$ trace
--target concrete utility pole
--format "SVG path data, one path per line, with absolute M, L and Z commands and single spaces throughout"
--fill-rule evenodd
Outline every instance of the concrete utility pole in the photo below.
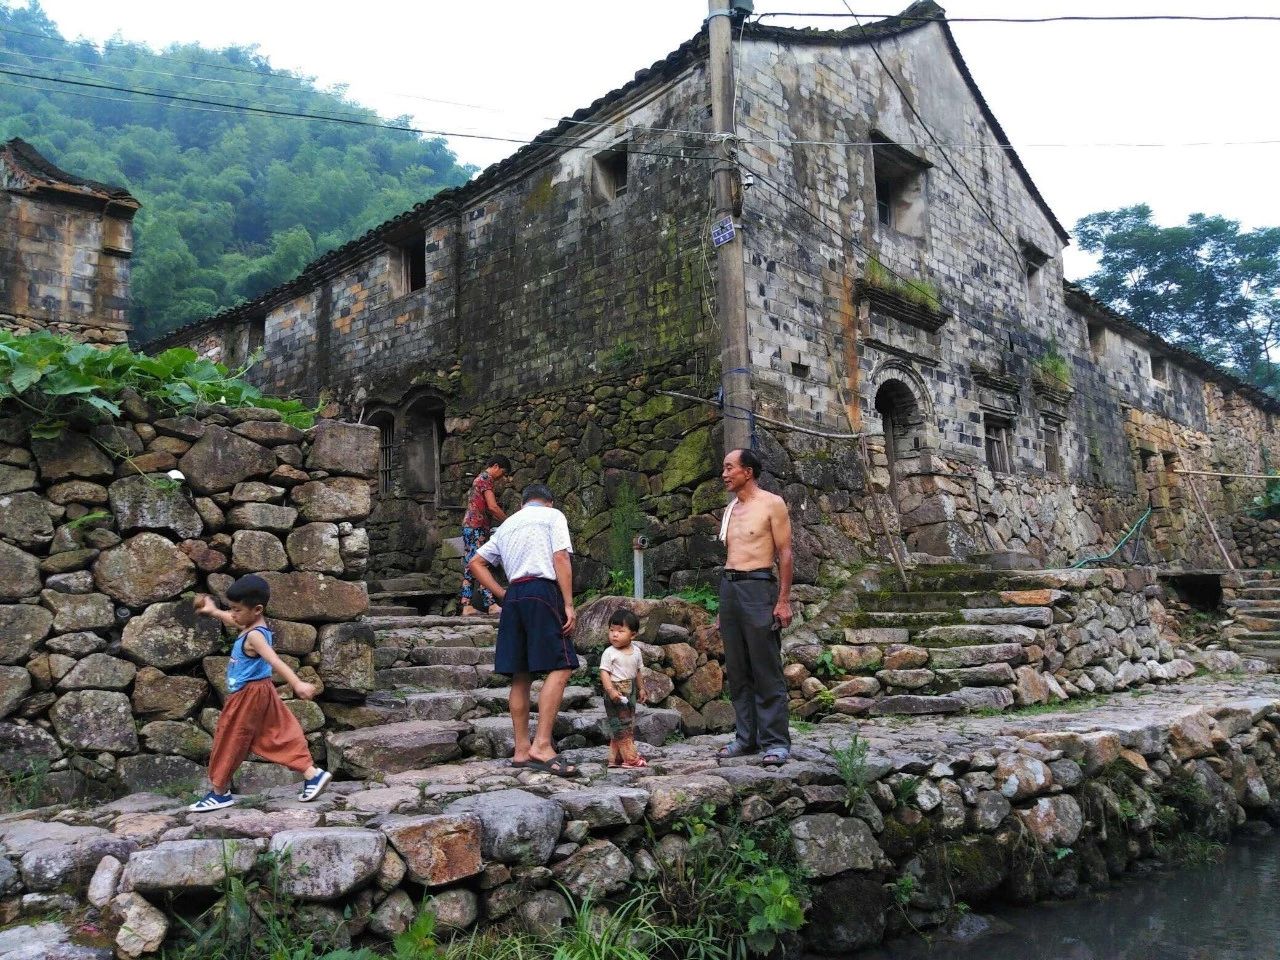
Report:
M 724 449 L 751 448 L 751 415 L 753 411 L 745 295 L 744 252 L 742 239 L 735 225 L 733 239 L 717 246 L 717 278 L 716 291 L 717 317 L 721 330 L 721 359 L 724 406 Z M 709 0 L 709 66 L 711 85 L 713 131 L 719 134 L 736 135 L 734 109 L 735 89 L 732 37 L 734 0 Z M 717 144 L 712 190 L 716 224 L 728 219 L 732 223 L 734 186 L 739 174 L 733 159 L 734 145 L 727 139 L 720 139 Z

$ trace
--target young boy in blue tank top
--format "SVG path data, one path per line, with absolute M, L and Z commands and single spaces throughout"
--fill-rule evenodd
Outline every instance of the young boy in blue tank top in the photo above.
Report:
M 316 798 L 332 778 L 330 773 L 314 765 L 301 725 L 279 696 L 272 680 L 273 672 L 285 680 L 299 699 L 309 700 L 317 695 L 317 686 L 301 680 L 274 650 L 272 633 L 264 620 L 264 609 L 270 599 L 270 586 L 261 576 L 249 575 L 237 579 L 226 592 L 230 609 L 222 612 L 208 595 L 196 596 L 195 612 L 213 617 L 240 632 L 233 644 L 226 674 L 228 695 L 216 726 L 209 766 L 211 788 L 207 796 L 187 808 L 196 813 L 226 808 L 234 803 L 231 787 L 234 773 L 250 752 L 303 774 L 305 781 L 298 799 L 306 803 Z

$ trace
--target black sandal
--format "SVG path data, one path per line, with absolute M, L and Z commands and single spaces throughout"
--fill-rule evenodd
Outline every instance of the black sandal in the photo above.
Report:
M 579 770 L 575 765 L 566 761 L 557 755 L 545 761 L 530 757 L 526 767 L 568 779 L 579 777 Z
M 759 749 L 745 747 L 735 740 L 735 741 L 719 749 L 716 756 L 721 759 L 730 759 L 757 754 Z

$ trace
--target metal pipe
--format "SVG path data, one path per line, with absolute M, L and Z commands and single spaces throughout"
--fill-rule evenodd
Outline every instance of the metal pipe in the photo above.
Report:
M 639 600 L 644 599 L 645 589 L 644 579 L 645 575 L 645 551 L 649 545 L 648 537 L 639 534 L 633 541 L 633 598 Z

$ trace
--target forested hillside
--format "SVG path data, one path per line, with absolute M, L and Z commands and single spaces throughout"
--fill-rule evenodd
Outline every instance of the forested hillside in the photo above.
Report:
M 36 3 L 20 10 L 0 0 L 0 142 L 19 135 L 73 174 L 127 187 L 144 205 L 135 222 L 136 247 L 133 277 L 135 339 L 141 341 L 251 297 L 296 274 L 307 262 L 443 189 L 466 181 L 473 169 L 460 166 L 443 141 L 391 129 L 248 112 L 235 104 L 288 113 L 407 125 L 407 121 L 385 121 L 336 92 L 319 91 L 309 79 L 276 70 L 250 47 L 213 51 L 196 45 L 173 46 L 159 52 L 134 43 L 110 42 L 104 48 L 65 40 Z M 148 91 L 207 102 L 191 103 L 130 91 Z

